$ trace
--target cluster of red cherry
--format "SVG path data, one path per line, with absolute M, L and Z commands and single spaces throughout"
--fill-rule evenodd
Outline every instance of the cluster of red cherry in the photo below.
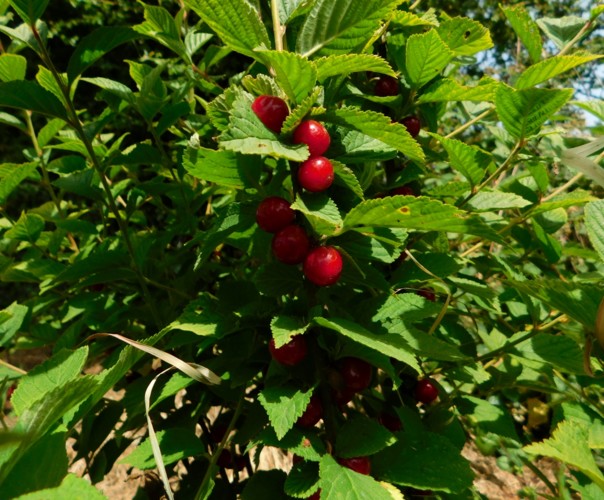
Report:
M 274 235 L 272 242 L 272 250 L 275 257 L 284 264 L 295 265 L 302 263 L 305 277 L 317 286 L 327 286 L 335 284 L 339 280 L 343 266 L 343 260 L 339 250 L 330 246 L 319 246 L 312 248 L 310 240 L 305 230 L 299 225 L 295 224 L 295 213 L 291 208 L 291 204 L 282 197 L 272 196 L 264 199 L 257 208 L 256 220 L 260 228 Z M 334 179 L 334 170 L 330 161 L 322 155 L 329 147 L 331 141 L 329 133 L 321 123 L 313 120 L 305 120 L 294 130 L 293 139 L 294 144 L 307 144 L 311 156 L 298 167 L 297 178 L 300 186 L 310 192 L 321 192 L 330 187 Z M 263 95 L 255 99 L 252 109 L 266 127 L 279 134 L 283 124 L 289 113 L 287 105 L 280 97 Z

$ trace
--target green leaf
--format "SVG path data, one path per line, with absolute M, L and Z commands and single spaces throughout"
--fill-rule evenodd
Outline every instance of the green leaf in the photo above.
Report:
M 265 295 L 276 297 L 288 294 L 302 286 L 303 282 L 302 275 L 297 267 L 283 264 L 278 262 L 272 262 L 264 266 L 260 267 L 254 278 L 254 282 L 260 292 Z
M 543 45 L 538 25 L 531 19 L 524 4 L 518 4 L 511 6 L 501 6 L 504 13 L 518 37 L 526 47 L 533 62 L 538 62 L 541 58 L 541 54 L 543 49 Z
M 488 77 L 484 77 L 473 87 L 462 85 L 453 79 L 447 78 L 438 80 L 422 91 L 417 101 L 419 104 L 427 102 L 445 102 L 460 101 L 493 102 L 495 99 L 495 93 L 500 83 Z
M 313 108 L 315 104 L 320 97 L 323 91 L 322 87 L 315 87 L 314 89 L 299 105 L 295 107 L 287 117 L 282 126 L 281 133 L 283 135 L 293 132 Z M 324 108 L 315 108 L 315 110 L 324 110 Z
M 30 25 L 34 25 L 37 20 L 43 15 L 49 3 L 49 0 L 9 0 L 10 5 L 12 6 L 24 22 Z
M 493 47 L 489 30 L 476 21 L 463 17 L 457 17 L 448 19 L 442 23 L 435 29 L 455 56 L 471 56 L 479 52 Z
M 585 373 L 583 362 L 583 352 L 580 346 L 568 336 L 553 335 L 541 333 L 527 341 L 520 344 L 511 352 L 521 358 L 520 363 L 525 362 L 526 359 L 541 362 L 554 367 L 562 372 L 581 375 Z
M 36 214 L 28 214 L 23 212 L 17 222 L 13 226 L 13 227 L 6 232 L 4 237 L 20 241 L 27 241 L 34 244 L 40 236 L 45 226 L 45 222 L 43 218 Z
M 136 103 L 136 98 L 134 94 L 130 89 L 130 88 L 123 84 L 106 78 L 98 77 L 94 78 L 82 78 L 82 81 L 84 81 L 99 87 L 127 102 L 133 105 Z
M 507 284 L 520 291 L 541 300 L 548 306 L 565 314 L 586 326 L 591 330 L 595 324 L 597 311 L 604 294 L 602 290 L 594 285 L 571 282 L 564 282 L 552 279 L 544 279 L 540 280 L 521 281 L 507 280 Z
M 305 461 L 294 465 L 287 477 L 284 486 L 284 492 L 288 495 L 299 498 L 301 497 L 306 498 L 318 490 L 319 474 L 319 464 L 315 462 Z
M 331 455 L 326 455 L 321 459 L 320 466 L 320 474 L 321 500 L 340 500 L 344 498 L 347 500 L 362 500 L 366 499 L 377 500 L 392 500 L 391 494 L 378 482 L 370 476 L 364 475 L 342 466 L 337 463 Z
M 549 263 L 554 264 L 560 260 L 562 253 L 562 246 L 559 241 L 548 234 L 535 219 L 531 219 L 531 223 L 536 241 L 538 246 L 544 254 Z
M 537 24 L 554 44 L 560 49 L 564 48 L 581 30 L 586 23 L 586 20 L 576 16 L 564 16 L 560 17 L 554 18 L 545 17 L 537 20 Z
M 267 427 L 257 435 L 254 440 L 249 443 L 247 447 L 248 451 L 258 444 L 262 444 L 266 446 L 271 446 L 291 451 L 292 453 L 301 457 L 308 461 L 312 461 L 317 462 L 321 460 L 322 455 L 326 453 L 324 441 L 315 434 L 305 432 L 295 427 L 287 433 L 283 439 L 278 439 L 272 427 Z
M 348 213 L 344 220 L 344 229 L 366 226 L 387 227 L 397 227 L 427 231 L 443 231 L 481 236 L 496 241 L 501 241 L 500 237 L 480 219 L 454 207 L 426 197 L 403 196 L 399 195 L 365 201 L 359 204 Z
M 353 192 L 359 199 L 364 199 L 364 193 L 359 181 L 355 174 L 351 169 L 337 161 L 331 160 L 335 175 L 334 182 L 335 185 L 341 186 L 346 188 Z
M 468 203 L 468 208 L 476 212 L 484 212 L 518 208 L 523 208 L 531 204 L 531 202 L 520 196 L 513 193 L 509 193 L 500 191 L 488 191 L 484 190 L 477 193 Z
M 391 432 L 375 420 L 361 415 L 357 415 L 346 421 L 340 428 L 336 437 L 336 455 L 343 458 L 348 458 L 372 455 L 395 443 L 396 439 Z
M 241 500 L 255 500 L 269 498 L 272 500 L 290 500 L 290 497 L 284 493 L 284 484 L 286 480 L 286 473 L 280 470 L 274 469 L 266 471 L 256 471 L 250 479 L 245 483 L 245 487 L 241 494 Z
M 362 232 L 350 231 L 337 238 L 337 244 L 345 249 L 348 254 L 355 258 L 366 260 L 372 260 L 389 264 L 393 263 L 400 255 L 408 236 L 407 230 L 398 228 L 365 228 Z
M 571 101 L 571 105 L 572 104 L 581 108 L 603 121 L 604 121 L 604 101 L 600 100 L 592 100 L 590 101 Z
M 304 334 L 310 325 L 300 318 L 291 316 L 280 315 L 273 318 L 270 325 L 273 338 L 275 342 L 275 347 L 279 348 L 286 344 L 296 335 Z
M 217 300 L 209 297 L 208 294 L 204 294 L 187 305 L 183 313 L 176 319 L 169 324 L 164 330 L 169 331 L 178 330 L 190 332 L 200 336 L 208 336 L 217 334 L 225 320 L 228 320 L 228 316 L 217 311 Z
M 152 38 L 171 50 L 184 60 L 188 65 L 192 63 L 184 43 L 181 39 L 179 31 L 175 20 L 165 8 L 143 4 L 145 21 L 143 23 L 133 26 L 133 30 L 141 34 Z
M 299 211 L 303 214 L 310 224 L 315 232 L 328 236 L 335 234 L 341 230 L 343 223 L 339 210 L 334 201 L 326 195 L 321 193 L 315 194 L 302 194 L 297 196 L 293 204 L 292 202 L 291 208 Z
M 604 200 L 597 200 L 599 201 L 594 201 L 585 206 L 585 223 L 588 235 L 593 247 L 598 253 L 604 262 Z
M 286 25 L 293 19 L 298 16 L 303 14 L 312 7 L 313 1 L 311 0 L 278 0 L 277 5 L 278 5 L 280 22 L 285 25 Z
M 520 440 L 515 428 L 514 420 L 509 412 L 505 407 L 497 406 L 485 400 L 470 396 L 462 396 L 455 400 L 456 407 L 463 416 L 480 429 L 485 432 L 490 432 L 516 441 Z
M 234 99 L 228 127 L 219 137 L 219 143 L 224 149 L 245 154 L 266 155 L 301 162 L 307 159 L 309 155 L 308 147 L 304 145 L 288 145 L 282 142 L 277 135 L 265 126 L 251 109 L 254 99 L 251 94 L 243 92 Z
M 426 432 L 407 432 L 399 436 L 399 442 L 374 456 L 372 460 L 372 473 L 377 479 L 387 481 L 399 485 L 412 487 L 418 489 L 427 489 L 452 493 L 460 492 L 472 485 L 474 475 L 468 461 L 460 455 L 460 451 L 445 437 L 438 434 Z
M 408 343 L 399 334 L 376 334 L 355 323 L 345 319 L 335 318 L 325 318 L 317 317 L 312 320 L 317 325 L 334 331 L 356 342 L 407 364 L 419 373 L 421 371 L 418 363 Z
M 264 24 L 251 4 L 245 0 L 185 0 L 185 5 L 197 13 L 201 18 L 220 38 L 230 48 L 240 53 L 256 59 L 258 55 L 254 50 L 260 48 L 271 48 L 269 37 Z
M 18 129 L 24 133 L 27 133 L 27 128 L 24 122 L 13 115 L 4 112 L 0 112 L 0 123 L 14 127 Z
M 309 403 L 312 395 L 312 389 L 306 392 L 301 392 L 296 386 L 284 386 L 282 387 L 267 387 L 259 394 L 258 399 L 266 411 L 272 426 L 278 439 L 282 439 L 294 425 L 299 417 L 301 417 Z
M 259 186 L 262 163 L 259 158 L 246 156 L 228 151 L 220 151 L 201 148 L 194 148 L 188 147 L 185 152 L 183 158 L 183 167 L 194 177 L 223 186 L 240 189 Z
M 563 150 L 561 156 L 564 164 L 578 170 L 586 176 L 604 188 L 604 170 L 598 165 L 594 159 L 590 159 L 589 156 L 604 148 L 604 137 L 600 137 L 592 141 L 584 144 L 580 146 Z
M 48 393 L 57 387 L 64 385 L 78 377 L 86 361 L 88 353 L 88 347 L 83 347 L 75 351 L 71 351 L 63 350 L 30 371 L 26 376 L 22 377 L 18 386 L 14 393 L 11 401 L 17 415 L 20 415 Z
M 392 10 L 399 4 L 401 0 L 369 0 L 362 2 L 351 0 L 317 0 L 308 14 L 299 32 L 296 45 L 296 51 L 307 57 L 316 53 L 321 55 L 338 54 L 344 54 L 355 51 L 367 42 L 378 28 L 381 20 L 387 18 Z
M 1 170 L 0 185 L 0 205 L 4 205 L 9 195 L 26 179 L 34 174 L 37 169 L 37 165 L 34 161 L 30 163 L 20 164 L 12 164 L 8 163 L 0 165 Z
M 426 33 L 411 35 L 407 41 L 406 48 L 406 71 L 410 85 L 414 88 L 420 88 L 438 75 L 447 65 L 450 62 L 454 55 L 441 38 L 436 30 L 431 30 Z
M 472 186 L 478 185 L 483 178 L 488 167 L 493 161 L 492 156 L 488 153 L 476 146 L 471 146 L 454 139 L 450 139 L 434 134 L 430 134 L 440 141 L 442 145 L 448 153 L 451 167 L 459 172 L 469 181 Z
M 315 85 L 317 77 L 317 70 L 313 63 L 297 54 L 292 52 L 278 51 L 260 51 L 259 54 L 266 66 L 273 69 L 275 73 L 277 82 L 291 101 L 295 103 L 301 103 L 309 94 L 313 89 Z
M 182 428 L 172 428 L 157 432 L 156 434 L 165 466 L 185 458 L 205 456 L 207 454 L 204 444 L 195 434 L 193 430 Z M 156 465 L 152 450 L 151 441 L 147 438 L 134 449 L 131 453 L 120 459 L 118 463 L 127 464 L 142 470 L 155 469 Z
M 542 125 L 554 115 L 573 95 L 574 89 L 535 89 L 515 90 L 505 85 L 501 85 L 497 91 L 495 100 L 497 113 L 507 131 L 518 139 L 529 137 L 538 133 Z
M 7 82 L 17 80 L 24 80 L 26 75 L 27 61 L 25 57 L 18 55 L 5 53 L 0 56 L 0 81 Z
M 395 26 L 407 27 L 424 26 L 437 26 L 438 22 L 427 15 L 419 16 L 410 12 L 406 11 L 396 10 L 392 16 L 391 20 L 391 24 Z
M 0 106 L 3 106 L 31 111 L 59 118 L 68 121 L 66 112 L 60 101 L 50 92 L 34 82 L 26 81 L 12 81 L 0 83 Z
M 106 500 L 106 497 L 99 490 L 84 479 L 76 476 L 75 474 L 67 474 L 59 486 L 55 488 L 50 488 L 38 491 L 21 496 L 16 500 L 64 500 L 68 498 L 72 500 Z
M 604 56 L 594 55 L 590 54 L 586 55 L 556 56 L 542 61 L 524 70 L 515 83 L 515 88 L 520 89 L 525 89 L 536 85 L 546 81 L 582 64 L 599 59 Z
M 364 111 L 358 108 L 349 106 L 345 106 L 325 115 L 325 120 L 360 132 L 380 141 L 394 148 L 414 161 L 421 163 L 425 163 L 425 156 L 419 144 L 409 134 L 405 126 L 398 123 L 393 122 L 383 114 L 371 111 Z
M 22 325 L 29 310 L 28 306 L 21 305 L 14 301 L 11 305 L 0 311 L 0 347 L 4 347 L 14 336 L 18 332 Z
M 547 456 L 561 461 L 578 469 L 586 475 L 602 489 L 604 489 L 604 476 L 595 461 L 588 444 L 589 431 L 588 427 L 581 423 L 569 420 L 565 420 L 559 424 L 553 433 L 552 437 L 539 443 L 534 443 L 524 447 L 523 450 L 529 454 Z
M 97 29 L 80 40 L 70 58 L 67 69 L 68 81 L 72 82 L 104 55 L 121 45 L 136 39 L 140 37 L 138 33 L 128 27 L 120 26 L 106 26 Z
M 347 75 L 351 73 L 370 71 L 376 73 L 395 76 L 395 74 L 389 63 L 384 59 L 376 55 L 368 54 L 343 54 L 323 57 L 314 61 L 317 69 L 318 79 L 321 82 L 330 77 L 335 76 Z
M 537 205 L 531 212 L 532 216 L 561 208 L 565 208 L 573 206 L 580 206 L 593 201 L 597 200 L 590 192 L 580 189 L 575 190 L 561 195 L 556 196 L 549 201 Z

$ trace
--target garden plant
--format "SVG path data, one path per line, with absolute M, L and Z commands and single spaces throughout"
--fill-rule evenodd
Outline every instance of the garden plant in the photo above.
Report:
M 462 3 L 385 0 L 172 0 L 139 2 L 0 0 L 0 398 L 0 497 L 29 499 L 106 498 L 97 486 L 119 465 L 150 478 L 132 498 L 386 500 L 409 498 L 488 498 L 475 484 L 481 473 L 466 456 L 470 448 L 510 474 L 532 473 L 538 482 L 513 493 L 528 498 L 595 499 L 604 497 L 604 236 L 603 101 L 597 92 L 604 46 L 598 24 L 603 5 L 553 16 L 530 3 L 468 2 L 468 16 L 455 11 Z M 278 449 L 285 467 L 269 468 L 262 456 Z

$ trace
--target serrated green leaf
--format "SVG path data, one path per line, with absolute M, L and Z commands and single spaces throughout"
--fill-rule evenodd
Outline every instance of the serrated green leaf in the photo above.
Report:
M 518 37 L 527 49 L 533 62 L 538 62 L 541 58 L 541 54 L 543 49 L 543 45 L 538 26 L 530 17 L 524 4 L 519 4 L 511 6 L 501 6 L 504 13 Z
M 287 25 L 292 20 L 296 17 L 302 15 L 312 7 L 314 0 L 279 0 L 277 3 L 279 11 L 279 15 L 280 21 L 283 25 Z
M 433 29 L 426 33 L 413 35 L 409 37 L 405 48 L 406 54 L 406 71 L 410 85 L 414 88 L 420 88 L 438 75 L 447 65 L 452 59 L 454 55 L 439 35 L 437 31 Z
M 123 44 L 139 38 L 139 34 L 130 28 L 122 26 L 106 26 L 98 29 L 89 34 L 79 41 L 73 53 L 70 58 L 67 69 L 68 81 L 72 82 L 105 54 Z
M 471 486 L 474 476 L 468 461 L 462 457 L 459 450 L 445 437 L 438 434 L 426 432 L 407 432 L 399 436 L 399 442 L 374 456 L 372 461 L 373 465 L 372 474 L 378 479 L 383 480 L 396 484 L 421 489 L 427 489 L 452 493 L 459 492 Z
M 581 108 L 603 121 L 604 121 L 604 101 L 600 100 L 593 100 L 589 101 L 571 101 L 570 103 Z
M 281 132 L 282 136 L 293 132 L 313 108 L 313 107 L 323 92 L 322 87 L 316 87 L 299 105 L 295 107 L 287 117 L 282 126 Z M 317 111 L 325 109 L 322 108 L 316 108 Z
M 63 500 L 67 498 L 74 500 L 106 500 L 107 498 L 95 487 L 86 480 L 73 474 L 67 474 L 59 486 L 45 489 L 26 494 L 18 497 L 17 500 Z
M 305 392 L 300 391 L 297 387 L 291 386 L 284 386 L 282 387 L 267 387 L 259 394 L 258 399 L 266 411 L 272 426 L 278 439 L 282 439 L 294 425 L 298 419 L 304 412 L 310 401 L 313 390 Z
M 480 183 L 483 178 L 488 167 L 493 161 L 492 156 L 483 150 L 476 146 L 468 145 L 460 141 L 443 137 L 436 134 L 430 134 L 439 140 L 447 152 L 449 157 L 451 167 L 459 172 L 474 186 Z
M 438 22 L 428 16 L 419 16 L 411 12 L 398 10 L 394 12 L 394 13 L 390 21 L 392 25 L 397 26 L 405 27 L 424 26 L 437 26 Z
M 295 427 L 289 431 L 283 439 L 278 439 L 273 428 L 269 426 L 259 433 L 247 446 L 248 451 L 258 444 L 262 444 L 266 446 L 272 446 L 290 451 L 294 454 L 306 460 L 316 462 L 320 461 L 321 457 L 326 451 L 324 442 L 319 436 L 313 433 L 304 432 Z
M 554 44 L 560 49 L 564 48 L 581 30 L 587 21 L 577 16 L 564 16 L 560 17 L 544 17 L 537 20 L 537 24 Z
M 32 25 L 43 15 L 49 3 L 49 0 L 9 0 L 10 4 L 25 23 Z
M 489 432 L 514 440 L 518 441 L 519 438 L 515 428 L 514 420 L 509 412 L 505 407 L 492 404 L 488 401 L 478 398 L 470 396 L 463 396 L 455 400 L 456 406 L 460 413 L 470 421 L 470 423 L 476 426 L 484 432 Z
M 273 95 L 285 99 L 286 95 L 273 78 L 267 75 L 261 73 L 255 76 L 247 75 L 240 81 L 243 88 L 252 94 L 257 95 Z M 229 87 L 228 91 L 239 90 L 239 87 Z
M 586 475 L 602 489 L 604 489 L 604 476 L 595 461 L 588 444 L 589 429 L 581 423 L 569 420 L 565 420 L 559 424 L 553 433 L 552 437 L 539 443 L 534 443 L 524 447 L 523 450 L 529 454 L 546 456 L 554 458 L 577 468 Z
M 92 84 L 99 87 L 129 103 L 134 105 L 136 102 L 135 94 L 124 84 L 108 79 L 100 77 L 95 78 L 82 78 L 81 80 Z
M 600 58 L 604 56 L 592 55 L 555 56 L 528 67 L 519 77 L 515 84 L 515 88 L 520 89 L 529 88 L 555 77 L 575 67 Z
M 348 458 L 372 455 L 395 443 L 396 439 L 390 431 L 389 431 L 377 421 L 361 415 L 357 415 L 346 421 L 340 428 L 336 437 L 336 455 L 343 458 Z
M 298 195 L 290 208 L 299 211 L 303 214 L 317 234 L 321 234 L 329 236 L 335 234 L 341 230 L 343 223 L 338 207 L 333 200 L 326 195 L 321 193 L 309 194 Z
M 417 101 L 418 103 L 433 102 L 470 101 L 483 102 L 483 101 L 492 102 L 495 100 L 495 94 L 500 83 L 488 77 L 484 77 L 473 87 L 462 85 L 453 79 L 447 78 L 437 81 L 422 91 Z
M 581 189 L 576 189 L 576 190 L 556 196 L 548 201 L 540 204 L 530 211 L 533 216 L 560 208 L 565 208 L 573 206 L 580 206 L 596 200 L 598 199 L 589 192 Z
M 369 0 L 362 2 L 351 0 L 316 0 L 298 34 L 296 50 L 306 57 L 316 53 L 321 55 L 338 54 L 344 54 L 355 51 L 367 42 L 378 28 L 381 20 L 386 18 L 402 0 Z
M 23 56 L 5 53 L 0 56 L 0 81 L 7 82 L 17 80 L 24 80 L 26 75 L 27 61 Z
M 318 79 L 321 82 L 330 77 L 351 74 L 349 73 L 370 71 L 376 73 L 395 76 L 394 71 L 386 60 L 376 55 L 368 54 L 343 54 L 323 57 L 314 61 L 317 69 Z
M 358 343 L 405 363 L 420 373 L 420 367 L 408 343 L 399 334 L 376 334 L 353 322 L 345 319 L 335 318 L 325 318 L 317 317 L 312 320 L 317 325 L 334 331 Z
M 517 345 L 511 353 L 525 359 L 541 362 L 550 365 L 564 373 L 568 373 L 580 375 L 585 374 L 583 359 L 583 352 L 580 346 L 568 336 L 564 336 L 541 333 L 527 341 Z
M 8 238 L 20 241 L 27 241 L 34 244 L 38 239 L 45 226 L 45 222 L 43 218 L 36 214 L 28 214 L 23 212 L 18 220 L 4 235 L 7 239 Z
M 321 459 L 320 466 L 320 474 L 321 500 L 342 500 L 343 497 L 347 500 L 392 500 L 390 493 L 378 482 L 370 476 L 364 475 L 340 465 L 330 455 L 326 455 Z
M 143 4 L 145 21 L 143 23 L 133 26 L 134 31 L 154 39 L 171 50 L 184 60 L 188 65 L 192 63 L 186 48 L 181 38 L 176 22 L 169 12 L 164 7 Z
M 307 159 L 309 155 L 308 147 L 304 145 L 289 145 L 282 142 L 277 135 L 265 126 L 251 109 L 254 99 L 252 95 L 242 92 L 234 99 L 228 127 L 219 137 L 220 146 L 228 150 L 245 154 L 266 155 L 301 162 Z
M 351 169 L 335 160 L 331 160 L 335 175 L 334 184 L 344 187 L 353 192 L 356 196 L 362 200 L 364 199 L 364 192 L 357 177 Z
M 421 163 L 425 163 L 425 156 L 419 144 L 409 134 L 405 126 L 398 123 L 391 122 L 390 119 L 383 114 L 371 111 L 365 111 L 354 107 L 346 106 L 325 115 L 325 120 L 360 132 L 372 138 L 377 139 L 401 152 L 414 161 Z
M 303 285 L 303 279 L 302 275 L 297 267 L 283 264 L 278 262 L 272 262 L 260 268 L 254 278 L 254 282 L 260 292 L 268 296 L 279 297 L 291 293 Z
M 340 127 L 340 143 L 331 148 L 340 162 L 348 164 L 357 164 L 361 162 L 384 161 L 394 158 L 397 154 L 397 150 L 378 139 L 369 136 L 356 130 L 347 130 Z
M 348 213 L 344 220 L 344 228 L 349 229 L 361 226 L 397 227 L 427 231 L 444 231 L 481 236 L 496 241 L 501 241 L 500 237 L 478 217 L 469 215 L 465 212 L 451 205 L 446 205 L 438 201 L 424 197 L 404 196 L 392 196 L 381 199 L 367 200 L 359 204 Z
M 66 112 L 60 101 L 50 92 L 34 82 L 26 81 L 13 81 L 0 83 L 0 106 L 4 106 L 19 109 L 28 110 L 58 118 L 68 121 Z
M 292 102 L 297 103 L 301 103 L 309 94 L 313 89 L 315 85 L 317 77 L 317 69 L 311 61 L 292 52 L 280 51 L 259 51 L 260 56 L 264 64 L 268 67 L 273 69 L 275 73 L 277 82 Z
M 547 260 L 550 264 L 554 264 L 560 260 L 562 253 L 562 246 L 559 241 L 548 234 L 535 219 L 531 219 L 531 223 L 536 241 L 538 246 L 544 254 Z
M 275 347 L 279 348 L 286 344 L 296 335 L 304 334 L 310 325 L 300 318 L 286 315 L 280 315 L 275 317 L 271 321 L 271 332 L 275 343 Z
M 284 492 L 288 495 L 298 498 L 306 498 L 318 490 L 319 474 L 319 463 L 308 461 L 304 461 L 294 465 L 287 478 L 284 485 Z
M 162 453 L 162 457 L 165 465 L 171 464 L 179 460 L 191 457 L 198 457 L 207 455 L 204 444 L 195 434 L 192 430 L 181 428 L 173 428 L 157 432 L 156 436 Z M 147 438 L 141 443 L 130 453 L 117 462 L 127 464 L 142 470 L 152 469 L 156 467 L 156 462 L 154 457 L 150 440 Z
M 590 203 L 585 206 L 585 223 L 588 235 L 593 247 L 598 253 L 604 262 L 604 200 L 598 200 Z
M 33 162 L 29 163 L 21 164 L 4 164 L 0 165 L 2 172 L 0 179 L 0 205 L 4 205 L 8 197 L 19 185 L 23 181 L 35 173 L 37 169 L 37 164 Z
M 201 18 L 220 38 L 229 48 L 255 59 L 259 56 L 254 50 L 258 48 L 271 48 L 270 42 L 266 28 L 255 9 L 245 0 L 185 0 L 185 5 L 198 14 Z
M 574 89 L 533 89 L 515 90 L 505 85 L 501 85 L 497 91 L 495 100 L 497 113 L 507 131 L 518 139 L 529 137 L 539 132 L 541 126 L 557 112 L 573 95 Z
M 223 186 L 240 189 L 259 186 L 262 163 L 259 158 L 246 156 L 228 151 L 212 150 L 204 148 L 194 148 L 188 147 L 183 156 L 183 165 L 189 174 L 196 178 Z
M 477 212 L 483 212 L 494 211 L 517 208 L 523 208 L 531 204 L 531 202 L 516 194 L 499 191 L 495 190 L 496 191 L 480 191 L 469 201 L 467 205 L 470 210 Z
M 3 347 L 10 341 L 19 330 L 23 324 L 29 309 L 27 306 L 21 305 L 14 301 L 11 305 L 0 311 L 0 346 Z
M 337 238 L 337 244 L 342 247 L 354 258 L 366 260 L 372 260 L 389 264 L 394 262 L 400 255 L 408 236 L 407 230 L 398 228 L 366 228 L 362 232 L 350 231 Z
M 38 71 L 35 77 L 38 83 L 45 89 L 52 93 L 62 104 L 65 109 L 68 109 L 67 101 L 61 89 L 61 87 L 50 70 L 43 66 L 39 66 Z M 64 84 L 65 82 L 64 75 L 59 75 L 59 77 Z
M 479 52 L 493 47 L 489 30 L 476 21 L 465 17 L 457 17 L 448 19 L 440 24 L 436 29 L 441 38 L 446 44 L 455 56 L 462 55 L 467 56 L 471 56 Z
M 224 131 L 228 128 L 230 117 L 230 113 L 233 108 L 235 100 L 242 95 L 242 89 L 238 86 L 231 86 L 206 106 L 206 112 L 212 123 L 212 125 L 220 131 Z

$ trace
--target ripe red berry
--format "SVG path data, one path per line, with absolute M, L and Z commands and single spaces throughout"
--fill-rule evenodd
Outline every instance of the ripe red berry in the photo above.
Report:
M 281 197 L 274 196 L 265 198 L 259 205 L 256 212 L 256 220 L 261 229 L 270 233 L 275 233 L 294 222 L 295 212 L 290 208 L 290 203 Z
M 305 338 L 301 335 L 297 335 L 292 338 L 290 342 L 278 348 L 275 345 L 274 339 L 271 339 L 269 343 L 269 350 L 273 359 L 282 365 L 291 366 L 297 365 L 307 357 L 308 350 Z
M 393 77 L 389 76 L 381 76 L 375 83 L 374 91 L 375 95 L 380 97 L 397 96 L 399 93 L 399 84 L 397 79 Z
M 319 490 L 312 495 L 305 500 L 320 500 L 320 498 L 321 490 Z
M 418 136 L 421 128 L 421 124 L 419 119 L 415 116 L 407 116 L 401 120 L 401 124 L 405 126 L 410 135 L 414 138 Z
M 323 409 L 320 398 L 314 394 L 311 398 L 309 403 L 304 412 L 298 419 L 296 423 L 299 426 L 305 428 L 310 428 L 315 426 L 323 416 Z
M 252 109 L 265 126 L 276 133 L 280 133 L 283 123 L 289 114 L 289 110 L 284 100 L 276 96 L 262 95 L 255 99 L 252 105 Z
M 379 415 L 378 419 L 379 423 L 392 432 L 399 432 L 402 428 L 402 423 L 398 416 L 393 415 L 395 414 L 384 412 Z
M 391 190 L 389 193 L 390 196 L 402 195 L 413 196 L 417 196 L 417 195 L 413 189 L 409 186 L 401 186 Z
M 317 157 L 312 157 L 301 164 L 298 173 L 298 181 L 303 188 L 311 192 L 318 192 L 323 191 L 330 187 L 334 179 L 334 170 L 330 161 L 326 158 L 322 156 L 315 156 Z
M 431 290 L 426 288 L 423 288 L 416 291 L 416 294 L 419 295 L 432 302 L 436 302 L 436 297 L 435 293 Z
M 310 251 L 304 260 L 303 271 L 306 278 L 313 283 L 319 286 L 328 286 L 334 284 L 339 280 L 343 266 L 343 261 L 339 252 L 333 247 L 325 246 L 321 246 Z
M 305 144 L 309 147 L 310 157 L 317 156 L 321 156 L 329 148 L 330 142 L 330 136 L 328 132 L 322 124 L 314 120 L 305 120 L 295 130 L 293 134 L 293 142 L 296 144 Z
M 358 392 L 363 390 L 370 386 L 372 372 L 372 368 L 370 364 L 358 358 L 352 357 L 346 357 L 339 361 L 339 368 L 347 388 L 353 391 Z
M 368 457 L 355 457 L 353 458 L 339 458 L 338 463 L 343 466 L 355 471 L 361 474 L 369 475 L 371 471 L 371 465 L 370 461 Z
M 437 387 L 433 384 L 431 380 L 427 379 L 422 379 L 418 381 L 415 390 L 415 396 L 416 400 L 425 404 L 428 404 L 434 401 L 438 396 L 439 392 Z
M 272 242 L 272 249 L 273 253 L 277 259 L 286 264 L 294 265 L 303 262 L 309 251 L 310 243 L 307 235 L 303 228 L 297 225 L 289 225 L 282 229 L 274 235 Z

